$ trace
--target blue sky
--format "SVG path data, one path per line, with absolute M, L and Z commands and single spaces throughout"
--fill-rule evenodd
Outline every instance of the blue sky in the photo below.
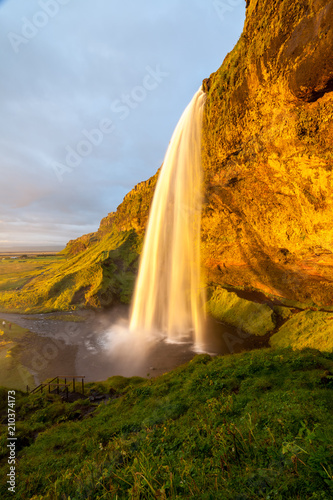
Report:
M 0 250 L 12 248 L 64 247 L 68 240 L 98 229 L 100 219 L 115 210 L 125 195 L 136 184 L 154 174 L 161 164 L 174 128 L 184 109 L 204 79 L 217 70 L 240 36 L 244 24 L 245 0 L 125 0 L 121 1 L 104 0 L 7 0 L 0 2 L 1 41 L 0 46 L 1 69 L 0 88 L 1 109 L 0 122 L 1 187 L 0 206 Z

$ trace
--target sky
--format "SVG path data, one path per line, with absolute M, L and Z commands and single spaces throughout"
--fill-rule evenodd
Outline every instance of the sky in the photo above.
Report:
M 182 113 L 203 80 L 218 69 L 227 53 L 234 47 L 242 31 L 245 14 L 244 0 L 77 0 L 0 0 L 0 58 L 1 62 L 0 93 L 0 251 L 19 249 L 62 249 L 69 240 L 97 230 L 101 219 L 116 209 L 125 195 L 138 183 L 152 176 L 161 164 L 173 131 Z

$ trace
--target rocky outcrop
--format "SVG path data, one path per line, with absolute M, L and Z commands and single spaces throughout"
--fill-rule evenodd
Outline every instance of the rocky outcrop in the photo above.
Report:
M 106 218 L 102 219 L 97 235 L 101 235 L 109 231 L 112 226 L 119 231 L 126 231 L 134 229 L 140 237 L 143 235 L 147 222 L 151 203 L 158 176 L 160 169 L 159 169 L 154 176 L 138 184 L 124 197 L 123 201 L 119 206 L 116 212 L 109 213 Z
M 203 257 L 209 284 L 229 285 L 250 290 L 259 290 L 267 294 L 320 307 L 333 306 L 333 154 L 332 150 L 333 130 L 333 0 L 304 0 L 300 2 L 285 0 L 251 0 L 248 4 L 244 31 L 233 51 L 227 55 L 220 69 L 203 83 L 207 94 L 203 131 L 203 160 L 205 175 L 205 203 L 202 222 Z

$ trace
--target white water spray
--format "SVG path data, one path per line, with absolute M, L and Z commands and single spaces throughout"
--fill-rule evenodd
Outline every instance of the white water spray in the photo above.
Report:
M 200 230 L 202 195 L 201 140 L 202 118 L 205 96 L 204 92 L 200 89 L 185 110 L 172 136 L 157 183 L 150 212 L 133 300 L 130 321 L 130 330 L 140 336 L 164 334 L 169 342 L 179 342 L 190 336 L 198 349 L 203 343 L 204 293 L 201 283 L 200 252 Z

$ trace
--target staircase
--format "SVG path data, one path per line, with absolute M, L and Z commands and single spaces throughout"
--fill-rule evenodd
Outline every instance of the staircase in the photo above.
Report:
M 43 392 L 44 388 L 48 388 L 48 393 L 54 393 L 61 394 L 59 393 L 65 394 L 67 401 L 69 398 L 69 393 L 76 394 L 80 394 L 84 395 L 84 380 L 85 376 L 67 376 L 56 376 L 51 380 L 38 385 L 38 386 L 31 390 L 30 390 L 28 385 L 27 387 L 27 393 L 31 395 L 31 394 L 35 394 L 38 392 Z M 82 391 L 76 390 L 78 384 L 81 390 Z M 70 380 L 69 383 L 66 381 Z

